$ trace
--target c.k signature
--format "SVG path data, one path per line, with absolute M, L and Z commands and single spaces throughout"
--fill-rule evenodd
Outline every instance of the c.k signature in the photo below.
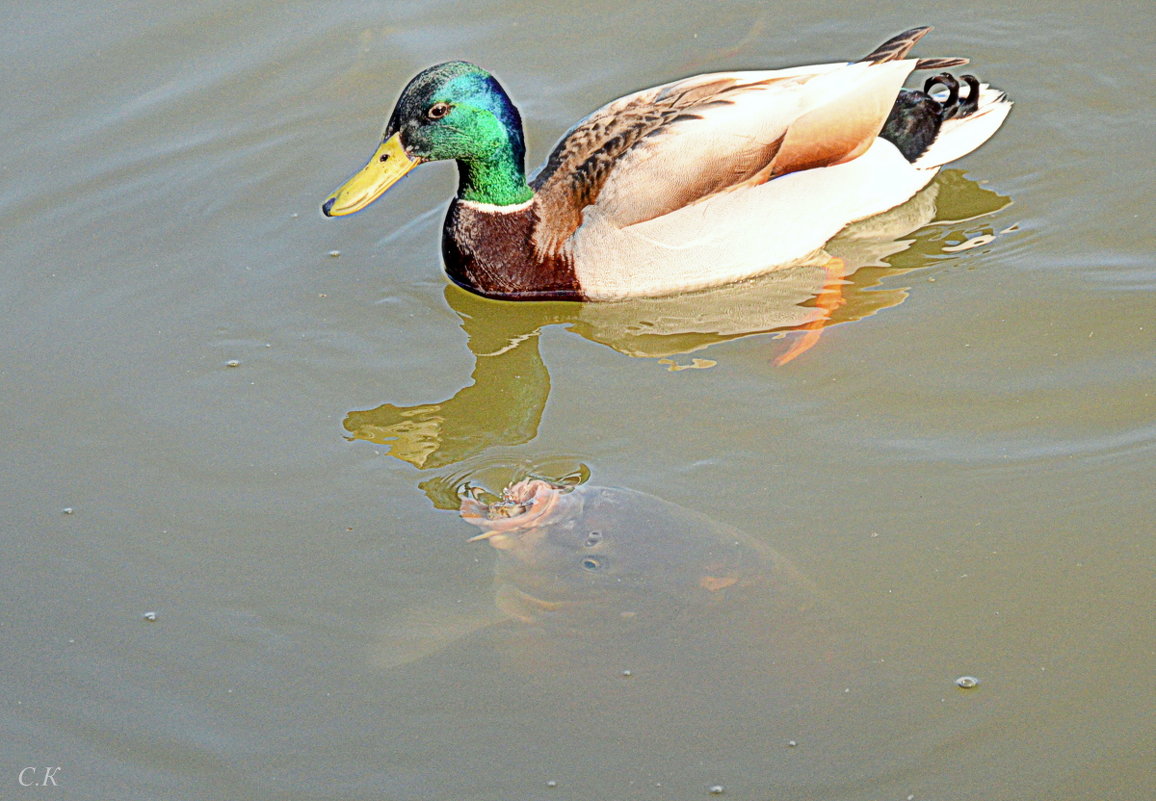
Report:
M 18 776 L 18 783 L 23 787 L 58 787 L 57 776 L 62 768 L 59 766 L 42 768 L 32 766 L 21 769 Z

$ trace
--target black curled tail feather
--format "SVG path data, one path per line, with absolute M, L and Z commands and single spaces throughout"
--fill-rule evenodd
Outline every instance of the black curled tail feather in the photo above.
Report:
M 968 86 L 968 94 L 962 95 L 958 79 L 946 72 L 928 79 L 924 82 L 923 92 L 929 95 L 933 86 L 939 83 L 948 89 L 948 98 L 938 101 L 943 109 L 943 119 L 968 116 L 977 110 L 980 88 L 978 79 L 973 75 L 964 75 L 959 78 Z
M 963 117 L 969 116 L 977 111 L 979 106 L 980 86 L 979 80 L 974 75 L 966 74 L 960 77 L 968 86 L 969 92 L 966 98 L 961 97 L 957 105 L 957 111 L 956 116 Z
M 945 72 L 927 79 L 922 90 L 901 90 L 879 136 L 895 145 L 909 162 L 915 162 L 936 139 L 943 123 L 949 119 L 966 117 L 977 112 L 981 87 L 975 75 L 962 75 L 959 80 Z M 947 88 L 947 97 L 937 98 L 931 94 L 932 88 L 938 84 Z M 965 95 L 961 89 L 960 79 L 968 87 Z

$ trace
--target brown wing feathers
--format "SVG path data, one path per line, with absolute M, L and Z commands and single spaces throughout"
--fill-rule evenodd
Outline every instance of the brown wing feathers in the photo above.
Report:
M 539 256 L 558 256 L 567 240 L 582 223 L 583 208 L 595 202 L 618 161 L 643 139 L 664 133 L 673 123 L 699 118 L 698 111 L 731 102 L 728 95 L 747 89 L 750 85 L 730 76 L 702 82 L 686 81 L 642 93 L 609 104 L 575 128 L 559 143 L 532 184 L 538 195 L 537 228 L 534 237 Z M 846 161 L 862 153 L 878 134 L 895 98 L 878 98 L 886 104 L 866 103 L 852 115 L 846 108 L 833 109 L 821 107 L 795 121 L 784 135 L 769 143 L 749 163 L 730 165 L 729 173 L 705 174 L 692 181 L 663 210 L 652 205 L 647 220 L 720 191 L 769 180 L 787 173 Z M 879 63 L 903 59 L 931 27 L 914 28 L 894 36 L 859 61 Z M 949 57 L 918 59 L 915 69 L 939 69 L 966 64 L 968 59 Z
M 698 112 L 714 106 L 731 102 L 726 95 L 747 86 L 734 78 L 721 78 L 717 80 L 686 85 L 678 84 L 632 96 L 604 107 L 577 127 L 559 143 L 532 184 L 538 195 L 539 223 L 535 239 L 540 254 L 557 253 L 567 238 L 581 225 L 583 208 L 594 202 L 619 159 L 644 138 L 658 134 L 674 123 L 699 118 Z
M 881 63 L 905 58 L 917 42 L 925 35 L 932 30 L 932 26 L 922 26 L 905 31 L 887 40 L 869 54 L 860 59 L 861 62 Z M 940 69 L 968 64 L 968 59 L 955 57 L 918 59 L 915 70 Z

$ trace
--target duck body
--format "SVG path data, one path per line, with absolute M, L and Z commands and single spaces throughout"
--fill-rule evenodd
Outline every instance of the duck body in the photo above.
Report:
M 1003 94 L 965 75 L 966 88 L 945 72 L 929 80 L 922 91 L 901 88 L 913 70 L 952 67 L 966 60 L 905 58 L 927 27 L 894 36 L 862 60 L 767 71 L 726 72 L 700 75 L 627 95 L 602 107 L 568 131 L 532 180 L 525 180 L 521 121 L 506 93 L 490 74 L 466 62 L 449 62 L 424 70 L 406 87 L 386 127 L 383 143 L 368 165 L 328 199 L 322 209 L 330 217 L 362 209 L 417 163 L 448 157 L 459 162 L 459 189 L 445 220 L 441 249 L 449 278 L 473 292 L 501 299 L 613 300 L 680 293 L 731 283 L 812 257 L 847 224 L 887 211 L 909 199 L 933 178 L 941 166 L 975 149 L 999 129 L 1011 106 Z M 940 82 L 947 92 L 929 93 Z

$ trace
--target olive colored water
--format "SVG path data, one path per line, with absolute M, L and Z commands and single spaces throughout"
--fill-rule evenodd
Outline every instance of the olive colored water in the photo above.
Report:
M 695 799 L 719 784 L 735 799 L 1083 799 L 1152 797 L 1156 382 L 1151 160 L 1154 123 L 1143 67 L 1156 43 L 1156 20 L 1142 2 L 907 7 L 894 3 L 574 3 L 547 10 L 525 2 L 248 3 L 7 3 L 0 34 L 5 60 L 0 168 L 0 410 L 3 414 L 0 553 L 0 798 Z M 975 72 L 1017 100 L 1006 128 L 880 229 L 838 246 L 855 272 L 833 321 L 812 348 L 783 366 L 774 361 L 802 338 L 823 278 L 801 271 L 694 301 L 603 307 L 492 304 L 445 285 L 436 248 L 454 169 L 426 165 L 359 216 L 325 221 L 317 204 L 369 154 L 399 88 L 423 66 L 462 57 L 492 68 L 522 108 L 533 165 L 576 119 L 618 94 L 694 72 L 854 58 L 914 24 L 938 25 L 918 53 L 971 56 Z M 834 648 L 791 631 L 760 646 L 806 664 L 807 648 L 833 650 L 833 671 L 869 651 L 874 669 L 848 671 L 843 706 L 802 681 L 751 685 L 718 629 L 710 637 L 715 663 L 688 642 L 681 664 L 674 629 L 640 636 L 626 665 L 610 639 L 536 644 L 496 620 L 493 550 L 450 510 L 458 483 L 494 484 L 529 470 L 643 491 L 744 531 L 788 557 L 847 628 Z M 704 694 L 646 692 L 645 657 L 658 652 Z M 749 632 L 757 607 L 727 612 Z

